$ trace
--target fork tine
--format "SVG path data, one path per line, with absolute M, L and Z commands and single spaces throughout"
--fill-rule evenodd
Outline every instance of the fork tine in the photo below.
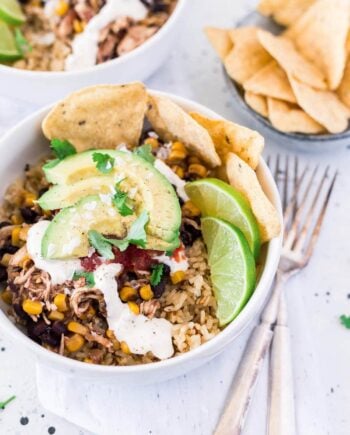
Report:
M 288 200 L 288 189 L 289 171 L 289 157 L 287 154 L 285 161 L 284 179 L 283 196 L 283 214 L 285 211 L 287 206 Z
M 280 161 L 280 156 L 281 155 L 277 154 L 275 166 L 274 179 L 278 188 L 279 191 L 280 189 L 280 166 L 279 168 Z
M 304 206 L 307 200 L 309 194 L 319 166 L 316 166 L 312 174 L 307 186 L 305 190 L 299 207 L 294 218 L 290 229 L 286 235 L 285 240 L 286 238 L 284 246 L 290 250 L 294 243 L 296 237 L 303 211 L 304 211 Z
M 294 163 L 294 175 L 293 190 L 295 193 L 295 199 L 293 208 L 293 212 L 292 216 L 293 218 L 295 217 L 298 206 L 298 191 L 297 187 L 298 183 L 299 162 L 298 158 L 299 157 L 295 156 Z
M 270 169 L 271 171 L 271 157 L 269 154 L 266 159 L 266 163 L 267 165 Z
M 324 184 L 328 176 L 329 166 L 327 166 L 324 172 L 323 176 L 315 194 L 310 208 L 307 213 L 305 222 L 297 236 L 297 240 L 293 249 L 296 250 L 301 250 L 305 242 L 310 227 L 313 219 L 313 214 L 321 192 Z
M 317 221 L 314 228 L 308 245 L 305 252 L 305 264 L 307 264 L 310 259 L 312 254 L 320 232 L 325 215 L 334 186 L 338 175 L 338 171 L 336 171 L 326 195 L 322 208 L 320 211 Z

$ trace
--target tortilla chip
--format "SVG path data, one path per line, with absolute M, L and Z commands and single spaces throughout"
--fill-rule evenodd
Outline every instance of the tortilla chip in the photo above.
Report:
M 288 38 L 292 39 L 295 45 L 302 55 L 316 66 L 325 76 L 327 80 L 329 89 L 335 90 L 340 84 L 344 71 L 346 59 L 346 41 L 349 28 L 350 14 L 350 2 L 347 0 L 317 0 L 307 11 L 287 32 Z
M 159 136 L 166 141 L 170 141 L 179 140 L 193 153 L 197 155 L 211 167 L 219 166 L 222 162 L 215 150 L 214 144 L 208 132 L 200 125 L 186 112 L 180 107 L 169 99 L 162 96 L 149 96 L 149 101 L 147 117 L 151 125 Z
M 249 107 L 250 107 L 255 111 L 264 117 L 268 117 L 267 99 L 265 96 L 261 95 L 255 94 L 247 90 L 244 94 L 244 98 Z
M 79 152 L 94 148 L 114 148 L 122 142 L 134 147 L 138 144 L 142 131 L 147 105 L 147 94 L 143 84 L 136 82 L 131 84 L 121 85 L 101 85 L 88 87 L 71 94 L 55 106 L 43 120 L 42 127 L 44 135 L 49 139 L 57 138 L 67 140 L 73 144 Z
M 347 62 L 342 80 L 338 89 L 337 88 L 337 93 L 341 101 L 349 108 L 350 108 L 350 57 L 349 57 Z
M 246 91 L 250 91 L 254 93 L 287 101 L 287 102 L 296 103 L 296 99 L 290 85 L 286 74 L 274 60 L 255 74 L 255 75 L 245 82 L 243 86 Z
M 236 154 L 250 166 L 254 169 L 258 166 L 260 156 L 264 148 L 264 138 L 258 132 L 226 120 L 224 119 L 210 119 L 198 113 L 191 113 L 192 118 L 196 120 L 199 124 L 207 130 L 213 140 L 217 152 L 223 162 L 226 161 L 227 153 L 232 152 Z
M 293 24 L 316 0 L 260 0 L 258 7 L 259 12 L 264 15 L 269 16 L 271 15 L 277 23 L 286 26 Z
M 299 107 L 290 103 L 272 98 L 268 98 L 267 101 L 268 107 L 269 119 L 273 126 L 280 131 L 289 132 L 311 134 L 317 134 L 325 131 L 324 127 L 318 123 Z
M 267 197 L 263 191 L 256 174 L 253 169 L 237 156 L 233 153 L 229 153 L 226 161 L 227 174 L 230 184 L 242 194 L 246 197 L 257 220 L 259 226 L 262 242 L 266 242 L 279 235 L 281 230 L 281 224 L 278 212 L 274 206 Z
M 289 76 L 295 77 L 302 82 L 318 89 L 326 89 L 327 87 L 326 81 L 324 76 L 314 65 L 299 54 L 292 41 L 284 37 L 276 36 L 266 31 L 260 30 L 258 32 L 258 39 L 264 47 L 275 59 Z
M 268 53 L 260 44 L 257 38 L 257 33 L 258 29 L 254 27 L 244 27 L 230 30 L 230 35 L 233 42 L 233 47 L 229 54 L 225 58 L 224 63 L 227 73 L 230 77 L 238 83 L 242 84 L 273 59 L 271 57 Z
M 322 91 L 314 89 L 290 77 L 290 82 L 300 107 L 315 120 L 325 127 L 330 133 L 340 133 L 347 129 L 348 125 L 348 119 L 350 116 L 350 111 L 339 99 L 336 94 L 330 91 Z
M 204 31 L 209 41 L 219 56 L 222 61 L 229 53 L 233 47 L 233 43 L 228 30 L 219 28 L 211 27 L 205 27 Z

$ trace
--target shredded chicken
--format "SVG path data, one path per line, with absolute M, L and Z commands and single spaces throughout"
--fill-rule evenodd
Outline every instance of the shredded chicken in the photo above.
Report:
M 92 301 L 95 300 L 99 303 L 100 311 L 106 314 L 106 308 L 104 299 L 103 295 L 101 291 L 97 289 L 90 289 L 86 287 L 76 288 L 72 293 L 70 300 L 70 305 L 77 317 L 81 318 L 85 314 L 89 307 Z
M 140 306 L 140 313 L 145 315 L 146 316 L 151 319 L 155 316 L 156 312 L 160 307 L 161 306 L 159 301 L 154 299 L 153 300 L 147 301 L 142 302 Z
M 85 334 L 86 341 L 87 340 L 91 342 L 96 342 L 109 349 L 113 347 L 113 343 L 108 339 L 100 335 L 93 331 L 92 331 L 89 333 Z

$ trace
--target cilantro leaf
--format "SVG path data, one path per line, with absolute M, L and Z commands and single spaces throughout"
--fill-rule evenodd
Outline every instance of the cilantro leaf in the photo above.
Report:
M 91 288 L 94 287 L 95 283 L 94 276 L 93 272 L 79 271 L 81 272 L 75 272 L 73 276 L 73 280 L 77 280 L 82 277 L 85 278 L 85 279 L 87 286 Z
M 98 252 L 99 254 L 107 259 L 111 260 L 114 259 L 114 255 L 112 251 L 111 245 L 107 239 L 101 234 L 97 231 L 91 229 L 88 233 L 88 237 L 90 245 L 94 247 Z
M 66 140 L 62 140 L 55 138 L 51 140 L 51 142 L 50 146 L 52 150 L 56 157 L 56 159 L 48 161 L 43 167 L 44 169 L 48 169 L 52 168 L 57 165 L 60 161 L 71 155 L 73 155 L 77 153 L 75 148 L 70 142 Z
M 15 28 L 14 39 L 15 37 L 15 43 L 18 50 L 22 56 L 27 53 L 32 51 L 32 47 L 19 28 Z
M 147 235 L 146 234 L 145 227 L 149 220 L 149 215 L 147 211 L 143 211 L 133 223 L 130 228 L 129 232 L 127 236 L 127 241 L 128 239 L 129 243 L 144 247 L 146 246 Z
M 343 326 L 348 329 L 350 329 L 350 316 L 347 316 L 344 315 L 340 316 L 340 321 Z
M 143 145 L 138 147 L 134 150 L 134 154 L 142 158 L 148 162 L 152 164 L 154 163 L 155 159 L 154 155 L 152 153 L 152 146 L 149 144 L 143 144 Z
M 118 187 L 120 183 L 120 182 L 116 184 L 115 189 L 115 193 L 112 199 L 113 204 L 118 210 L 121 215 L 124 216 L 132 215 L 134 213 L 133 212 L 132 208 L 128 206 L 127 202 L 128 198 L 128 194 L 124 192 L 121 191 Z
M 15 396 L 11 396 L 10 398 L 2 402 L 0 402 L 0 409 L 4 410 L 7 405 L 17 397 Z
M 152 273 L 150 278 L 150 282 L 152 286 L 155 286 L 159 284 L 161 280 L 163 274 L 164 268 L 164 264 L 158 264 L 153 267 Z
M 101 172 L 105 174 L 106 174 L 110 173 L 113 169 L 115 160 L 113 157 L 108 154 L 101 153 L 99 152 L 95 152 L 92 156 L 93 160 L 96 164 L 96 168 Z

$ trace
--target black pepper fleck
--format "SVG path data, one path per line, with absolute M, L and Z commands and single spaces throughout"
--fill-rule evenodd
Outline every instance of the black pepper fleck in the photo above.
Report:
M 317 293 L 315 293 L 314 296 L 318 297 L 320 295 Z
M 326 295 L 329 296 L 330 296 L 330 292 L 326 292 Z
M 45 416 L 45 414 L 41 414 L 41 418 L 44 418 Z
M 56 431 L 55 427 L 49 427 L 48 429 L 48 433 L 51 435 L 53 435 Z
M 1 347 L 1 350 L 2 352 L 6 350 L 6 348 L 5 347 Z
M 29 421 L 28 417 L 21 417 L 20 422 L 21 425 L 26 425 L 30 422 Z
M 332 393 L 334 393 L 334 388 L 331 388 L 330 391 Z
M 348 299 L 350 299 L 350 293 L 348 293 L 347 296 Z

